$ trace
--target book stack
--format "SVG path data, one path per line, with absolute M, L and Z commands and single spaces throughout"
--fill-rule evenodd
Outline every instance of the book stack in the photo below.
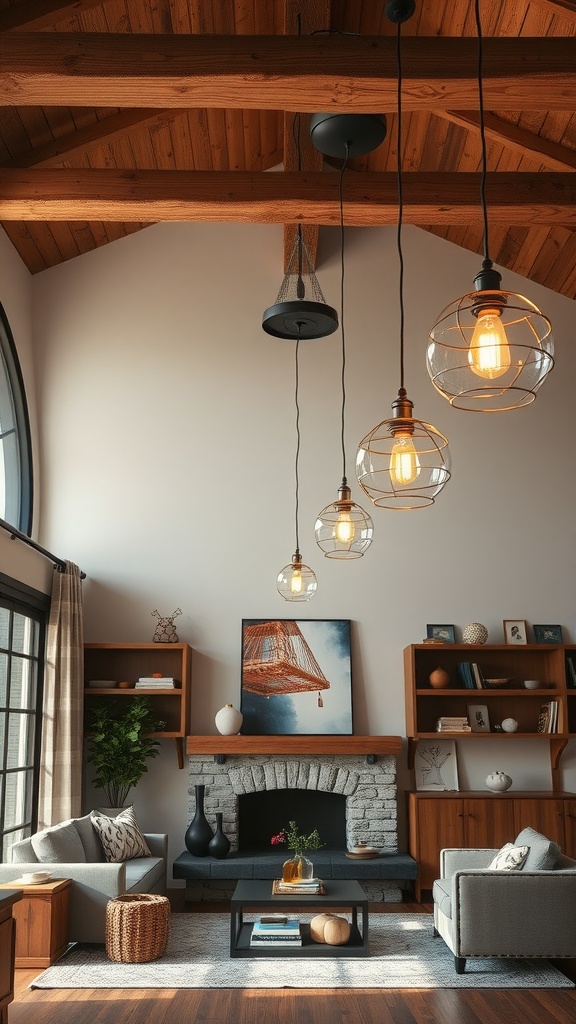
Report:
M 576 688 L 576 659 L 570 655 L 566 655 L 567 677 L 567 684 L 569 688 Z
M 273 881 L 272 892 L 273 895 L 311 895 L 324 894 L 325 891 L 323 881 L 318 878 L 313 878 L 305 881 L 291 882 L 285 882 L 281 879 L 277 879 Z
M 172 677 L 140 677 L 135 684 L 135 688 L 150 689 L 173 689 L 176 685 L 176 680 Z
M 278 915 L 265 916 L 254 922 L 250 940 L 250 946 L 263 948 L 268 947 L 276 948 L 280 946 L 293 948 L 301 946 L 302 942 L 299 919 Z
M 467 716 L 457 716 L 451 717 L 447 716 L 443 716 L 437 719 L 436 728 L 436 732 L 467 732 L 471 731 Z
M 479 665 L 475 663 L 463 662 L 458 664 L 458 671 L 464 688 L 469 689 L 481 689 L 486 687 L 486 683 Z
M 556 733 L 558 730 L 558 700 L 551 700 L 541 706 L 538 719 L 537 730 L 538 733 Z

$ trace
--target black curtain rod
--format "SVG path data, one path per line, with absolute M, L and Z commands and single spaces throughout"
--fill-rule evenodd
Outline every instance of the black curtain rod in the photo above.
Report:
M 0 527 L 10 534 L 10 539 L 14 540 L 17 539 L 29 546 L 56 564 L 53 566 L 60 572 L 66 572 L 66 561 L 57 557 L 23 533 L 2 519 L 0 517 Z M 86 574 L 82 571 L 80 574 L 81 579 L 86 579 Z

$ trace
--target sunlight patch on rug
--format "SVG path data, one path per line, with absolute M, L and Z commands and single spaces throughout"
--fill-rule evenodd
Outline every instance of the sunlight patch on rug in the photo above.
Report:
M 432 938 L 432 915 L 379 913 L 370 915 L 370 956 L 363 958 L 294 958 L 230 959 L 229 954 L 229 916 L 225 914 L 189 914 L 172 914 L 167 952 L 161 959 L 143 964 L 117 964 L 108 960 L 103 946 L 77 946 L 32 982 L 31 988 L 183 989 L 190 988 L 387 988 L 573 988 L 574 984 L 545 960 L 496 958 L 468 960 L 465 975 L 456 975 L 453 956 L 441 938 Z

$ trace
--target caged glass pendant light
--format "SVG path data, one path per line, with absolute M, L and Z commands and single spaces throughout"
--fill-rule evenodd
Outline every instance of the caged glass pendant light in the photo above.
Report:
M 345 158 L 342 164 L 339 179 L 341 280 L 340 291 L 340 322 L 342 349 L 341 370 L 341 427 L 342 479 L 338 492 L 338 498 L 320 512 L 315 525 L 316 542 L 327 558 L 350 559 L 361 557 L 372 543 L 374 529 L 370 515 L 352 499 L 346 475 L 345 420 L 346 391 L 345 384 L 346 354 L 344 319 L 344 228 L 343 205 L 343 179 L 353 135 L 353 127 L 349 122 L 353 119 L 349 117 L 345 128 L 350 132 L 351 138 L 344 141 Z
M 356 462 L 356 471 L 359 484 L 376 507 L 403 510 L 415 509 L 430 506 L 450 478 L 450 456 L 447 439 L 434 426 L 413 417 L 413 405 L 404 386 L 404 305 L 403 290 L 404 268 L 401 240 L 403 213 L 403 198 L 401 164 L 402 114 L 401 24 L 414 14 L 414 0 L 391 0 L 386 7 L 386 14 L 397 26 L 398 104 L 397 128 L 398 206 L 397 243 L 399 263 L 400 337 L 400 385 L 397 398 L 392 405 L 392 417 L 380 423 L 359 443 Z
M 481 269 L 474 279 L 475 290 L 455 301 L 443 310 L 430 332 L 427 350 L 427 368 L 433 384 L 440 394 L 456 408 L 468 411 L 489 412 L 509 411 L 530 404 L 553 366 L 553 339 L 550 321 L 531 301 L 517 293 L 501 290 L 501 274 L 494 269 L 489 255 L 488 224 L 485 190 L 487 164 L 482 81 L 482 35 L 479 0 L 474 0 L 478 42 L 478 79 L 480 131 L 482 152 L 481 205 L 483 216 L 483 243 L 484 257 Z
M 301 602 L 310 600 L 317 590 L 317 582 L 316 577 L 312 569 L 303 563 L 299 548 L 299 463 L 300 441 L 299 410 L 298 394 L 299 390 L 299 348 L 300 340 L 298 336 L 295 347 L 295 389 L 296 429 L 297 441 L 295 463 L 295 532 L 296 538 L 295 551 L 290 562 L 279 573 L 277 579 L 277 590 L 285 600 L 293 602 Z

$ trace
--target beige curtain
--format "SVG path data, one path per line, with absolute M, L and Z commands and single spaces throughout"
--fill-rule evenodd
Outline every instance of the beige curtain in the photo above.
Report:
M 83 751 L 83 608 L 80 570 L 74 563 L 66 562 L 65 572 L 55 569 L 47 634 L 42 729 L 42 746 L 39 788 L 38 828 L 43 828 L 81 814 L 82 805 Z

